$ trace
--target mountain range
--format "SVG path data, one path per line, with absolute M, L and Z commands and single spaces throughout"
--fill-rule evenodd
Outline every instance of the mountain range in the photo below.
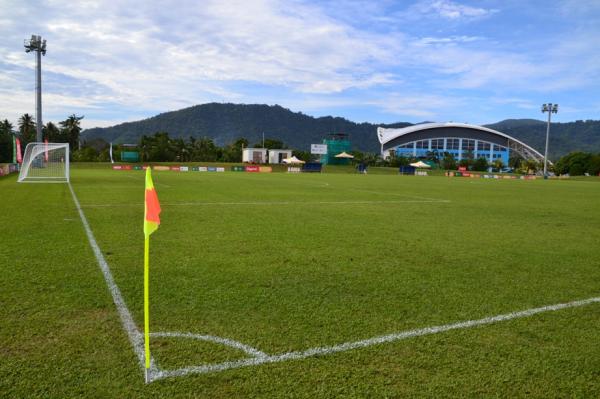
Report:
M 230 143 L 241 137 L 248 139 L 250 144 L 260 143 L 262 137 L 279 140 L 285 143 L 288 147 L 300 150 L 309 150 L 311 143 L 320 143 L 330 133 L 348 133 L 354 149 L 366 152 L 379 152 L 379 146 L 376 134 L 377 126 L 399 128 L 412 125 L 411 123 L 401 122 L 389 124 L 356 123 L 344 118 L 328 116 L 316 118 L 300 112 L 293 112 L 278 105 L 215 103 L 207 103 L 161 114 L 143 120 L 123 123 L 111 127 L 87 129 L 81 133 L 85 141 L 100 138 L 108 142 L 121 143 L 138 143 L 142 135 L 151 135 L 157 132 L 168 132 L 171 137 L 188 139 L 192 137 L 209 137 L 218 145 L 222 146 Z M 549 150 L 549 159 L 555 159 L 572 151 L 600 152 L 600 120 L 587 120 L 564 123 L 552 123 Z M 547 122 L 531 119 L 508 119 L 503 121 L 484 126 L 500 131 L 516 138 L 530 145 L 543 153 Z

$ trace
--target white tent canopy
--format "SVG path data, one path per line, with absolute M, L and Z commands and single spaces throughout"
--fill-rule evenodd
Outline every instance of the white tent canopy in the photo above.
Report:
M 421 161 L 417 161 L 419 162 L 411 163 L 410 166 L 417 168 L 428 168 L 432 167 L 428 164 Z
M 284 159 L 281 161 L 287 164 L 303 164 L 306 162 L 299 159 L 295 156 L 292 156 L 292 157 Z
M 354 156 L 345 152 L 335 155 L 335 158 L 345 158 L 350 159 L 354 158 Z

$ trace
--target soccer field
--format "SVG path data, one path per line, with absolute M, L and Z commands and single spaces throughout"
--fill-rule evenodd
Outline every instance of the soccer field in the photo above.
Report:
M 16 184 L 16 177 L 0 178 L 2 242 L 0 249 L 0 319 L 0 397 L 348 397 L 469 396 L 600 397 L 600 184 L 595 181 L 529 181 L 383 175 L 328 174 L 152 172 L 162 209 L 160 227 L 151 237 L 150 310 L 155 381 L 145 385 L 135 336 L 143 331 L 143 252 L 144 172 L 103 169 L 71 169 L 71 186 L 108 270 L 101 271 L 70 189 L 66 184 Z M 123 326 L 123 312 L 130 314 L 133 324 Z M 124 302 L 114 303 L 116 289 Z

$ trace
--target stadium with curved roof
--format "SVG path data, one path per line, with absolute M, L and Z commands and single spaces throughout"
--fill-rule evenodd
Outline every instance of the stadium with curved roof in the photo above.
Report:
M 442 154 L 447 152 L 453 155 L 457 161 L 467 157 L 478 158 L 485 158 L 489 163 L 499 159 L 507 166 L 512 151 L 525 159 L 540 162 L 544 159 L 543 155 L 530 146 L 504 133 L 489 128 L 469 124 L 448 122 L 450 123 L 425 123 L 398 129 L 378 127 L 377 134 L 381 147 L 381 154 L 384 158 L 391 152 L 399 156 L 421 158 L 426 157 L 428 153 L 435 152 Z

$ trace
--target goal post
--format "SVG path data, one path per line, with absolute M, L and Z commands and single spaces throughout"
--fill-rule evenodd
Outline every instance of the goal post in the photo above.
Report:
M 34 142 L 27 145 L 21 166 L 18 182 L 22 183 L 26 182 L 57 183 L 64 183 L 69 182 L 69 143 L 46 143 Z

